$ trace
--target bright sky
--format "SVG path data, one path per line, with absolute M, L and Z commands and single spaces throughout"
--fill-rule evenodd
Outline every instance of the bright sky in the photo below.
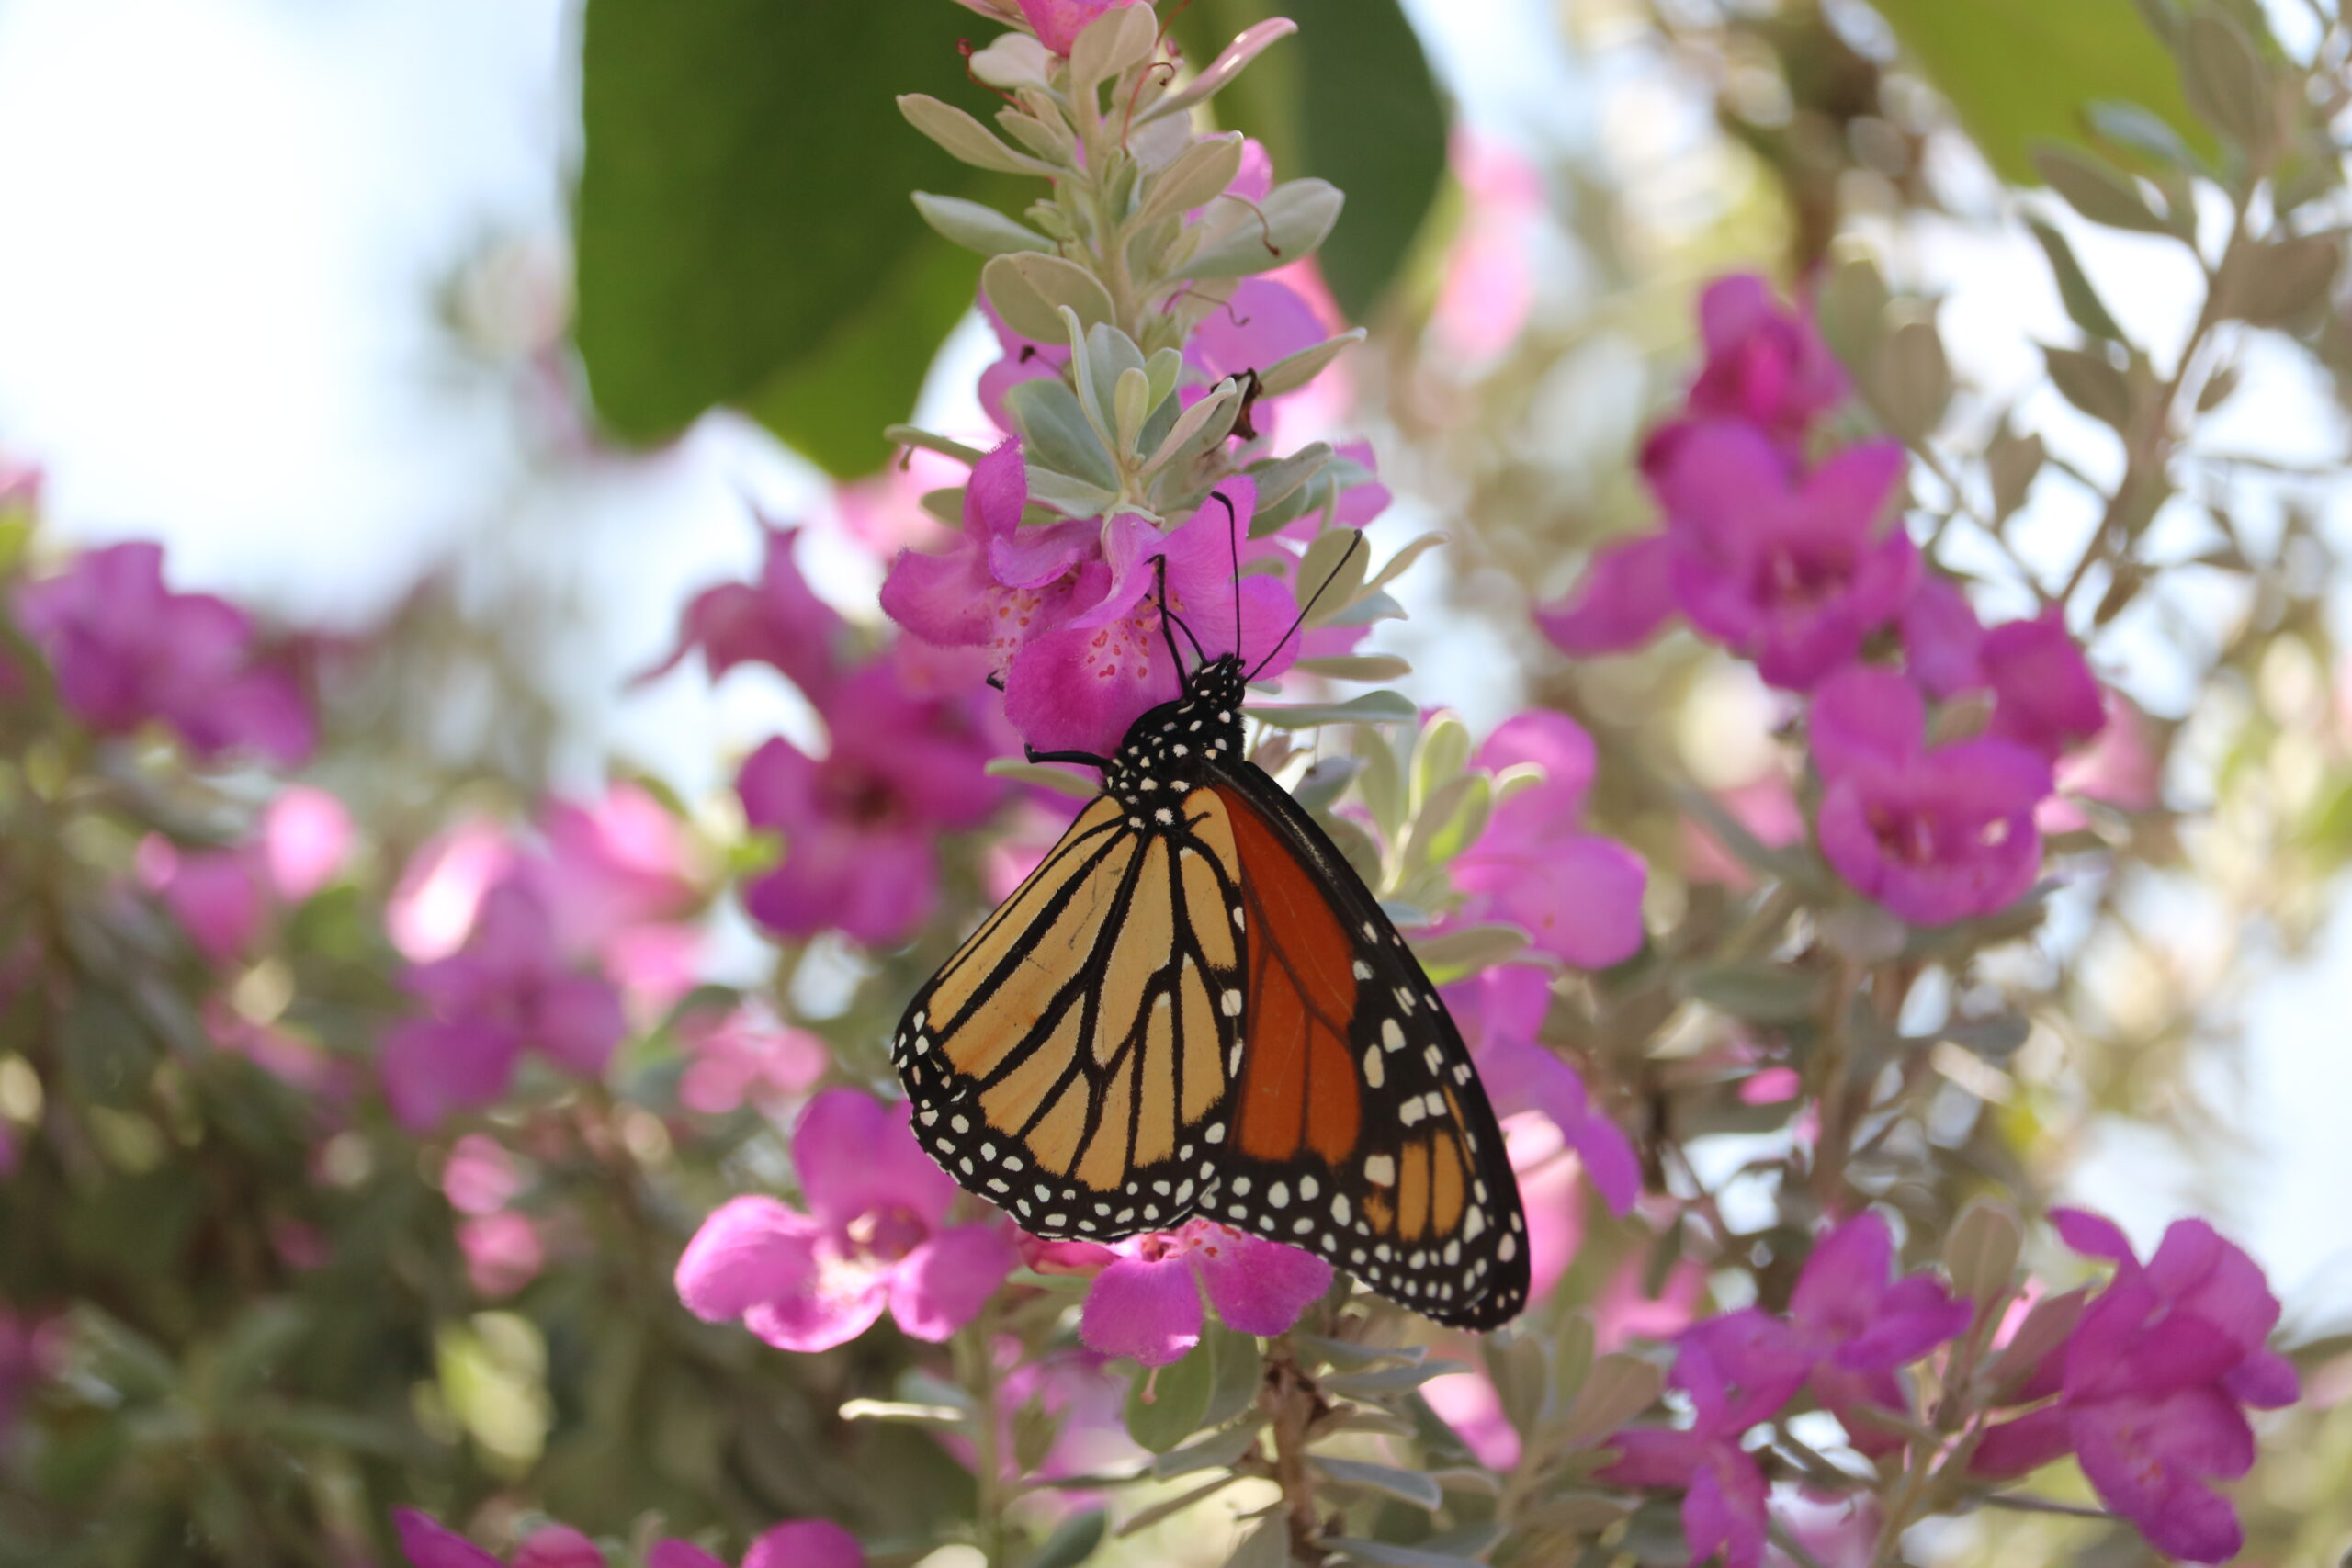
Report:
M 733 422 L 714 422 L 662 460 L 534 475 L 505 390 L 452 351 L 431 291 L 486 237 L 554 233 L 561 221 L 572 8 L 555 0 L 14 0 L 0 10 L 0 188 L 11 193 L 10 237 L 0 256 L 0 429 L 11 451 L 46 465 L 60 528 L 82 538 L 161 534 L 181 582 L 220 587 L 307 618 L 363 619 L 401 593 L 420 563 L 470 539 L 477 570 L 554 573 L 595 618 L 569 672 L 583 693 L 609 691 L 663 648 L 686 592 L 749 567 L 757 548 L 742 498 L 792 514 L 821 493 L 809 471 Z M 2352 1067 L 2336 1023 L 2352 956 L 2352 920 L 2338 920 L 2320 962 L 2265 990 L 2248 1017 L 2254 1045 L 2237 1113 L 2255 1152 L 2199 1172 L 2139 1136 L 2091 1163 L 2082 1188 L 2146 1237 L 2184 1207 L 2214 1212 L 2252 1240 L 2299 1306 L 2346 1301 L 2352 1268 L 2339 1196 L 2352 1188 L 2352 1148 L 2336 1109 L 2352 1100 Z M 1607 133 L 1589 79 L 1556 41 L 1545 0 L 1408 0 L 1482 130 L 1524 143 L 1579 146 Z M 2071 338 L 2030 243 L 1952 227 L 1908 252 L 1921 283 L 1950 290 L 1942 319 L 1963 372 L 1991 388 L 2025 386 L 2039 367 L 2032 343 Z M 807 721 L 783 686 L 741 674 L 718 697 L 678 681 L 616 713 L 605 742 L 663 760 L 689 789 L 718 780 L 718 751 Z M 2325 449 L 2335 416 L 2291 353 L 2265 344 L 2226 420 L 2225 445 L 2293 457 Z M 2160 343 L 2178 338 L 2190 278 L 2153 242 L 2076 231 L 2121 319 Z M 2125 631 L 2100 651 L 2153 706 L 2177 711 L 2187 699 L 2153 638 Z M 2102 439 L 2044 391 L 2025 413 L 2103 470 Z M 937 375 L 930 409 L 953 422 L 981 344 L 967 333 Z M 1661 135 L 1702 136 L 1703 106 L 1674 97 L 1656 83 L 1672 114 Z M 2056 498 L 2046 533 L 2081 525 Z

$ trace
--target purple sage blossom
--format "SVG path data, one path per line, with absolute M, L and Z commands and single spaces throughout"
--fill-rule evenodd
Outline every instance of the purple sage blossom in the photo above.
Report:
M 813 702 L 821 701 L 838 668 L 848 634 L 845 621 L 813 592 L 797 565 L 795 552 L 800 530 L 763 524 L 764 553 L 758 582 L 720 584 L 696 594 L 684 614 L 680 642 L 662 662 L 639 679 L 649 681 L 665 673 L 698 649 L 712 681 L 742 663 L 764 663 L 781 671 Z
M 1851 886 L 1907 922 L 1924 926 L 1943 925 L 2004 909 L 2030 891 L 2041 865 L 2041 840 L 2033 813 L 2052 788 L 2052 768 L 2041 756 L 2013 741 L 1988 738 L 1926 748 L 1924 703 L 1916 686 L 1892 671 L 1856 666 L 1823 682 L 1812 706 L 1811 735 L 1815 758 L 1826 785 L 1815 829 L 1825 858 Z
M 1884 1218 L 1867 1211 L 1844 1222 L 1816 1242 L 1801 1272 L 1791 1301 L 1790 1320 L 1798 1350 L 1811 1359 L 1809 1379 L 1815 1397 L 1844 1424 L 1851 1446 L 1871 1456 L 1900 1447 L 1901 1437 L 1869 1419 L 1871 1407 L 1900 1412 L 1905 1403 L 1894 1372 L 1967 1330 L 1973 1311 L 1967 1302 L 1955 1302 L 1939 1280 L 1926 1272 L 1893 1280 L 1894 1243 Z
M 1453 884 L 1464 896 L 1464 919 L 1509 921 L 1526 930 L 1535 946 L 1581 968 L 1599 969 L 1622 962 L 1640 950 L 1645 935 L 1640 914 L 1647 871 L 1642 860 L 1622 843 L 1582 829 L 1583 805 L 1595 773 L 1596 754 L 1590 738 L 1570 716 L 1537 709 L 1508 719 L 1490 735 L 1476 756 L 1476 766 L 1494 772 L 1531 763 L 1544 770 L 1543 783 L 1523 789 L 1498 807 L 1476 843 L 1451 863 Z
M 799 1211 L 763 1196 L 736 1197 L 707 1217 L 679 1261 L 674 1280 L 684 1304 L 707 1321 L 737 1320 L 773 1346 L 796 1352 L 829 1349 L 861 1336 L 888 1309 L 904 1332 L 916 1338 L 941 1342 L 968 1322 L 1015 1266 L 1019 1256 L 1003 1220 L 951 1227 L 945 1220 L 958 1190 L 914 1142 L 906 1104 L 886 1106 L 855 1090 L 835 1089 L 812 1100 L 793 1135 L 792 1152 L 807 1209 Z
M 1133 0 L 1016 0 L 1020 11 L 1047 48 L 1057 54 L 1067 55 L 1079 34 L 1101 14 Z
M 912 935 L 936 906 L 941 834 L 976 828 L 993 812 L 1004 790 L 983 772 L 990 750 L 958 702 L 921 696 L 908 690 L 898 660 L 888 656 L 842 679 L 820 709 L 830 731 L 830 748 L 815 758 L 781 737 L 766 741 L 742 766 L 737 786 L 750 824 L 783 835 L 783 863 L 745 885 L 743 903 L 752 918 L 772 931 L 799 938 L 834 928 L 864 944 L 887 946 Z
M 1752 274 L 1733 274 L 1714 280 L 1702 293 L 1697 309 L 1706 358 L 1689 393 L 1688 409 L 1692 418 L 1729 420 L 1749 424 L 1792 447 L 1800 442 L 1813 420 L 1841 403 L 1849 390 L 1845 375 L 1807 314 L 1781 306 L 1764 279 Z
M 1532 1111 L 1552 1120 L 1613 1213 L 1625 1215 L 1642 1192 L 1639 1160 L 1629 1139 L 1614 1122 L 1592 1109 L 1582 1077 L 1558 1055 L 1537 1040 L 1551 999 L 1550 977 L 1544 971 L 1522 964 L 1506 964 L 1443 987 L 1447 1007 L 1473 1049 L 1480 1075 L 1498 1119 Z
M 17 608 L 25 631 L 53 666 L 60 697 L 77 716 L 102 733 L 127 733 L 157 719 L 177 732 L 196 757 L 209 761 L 234 751 L 250 751 L 288 767 L 307 759 L 316 741 L 316 727 L 291 676 L 254 660 L 254 630 L 245 613 L 213 594 L 174 592 L 163 583 L 163 548 L 150 542 L 130 542 L 83 554 L 62 572 L 20 589 Z
M 2058 1210 L 2052 1216 L 2062 1238 L 2077 1251 L 2118 1265 L 2110 1284 L 2085 1310 L 2072 1335 L 2026 1389 L 2028 1396 L 2055 1393 L 2055 1402 L 1991 1428 L 1971 1461 L 1973 1472 L 1996 1480 L 2019 1476 L 2072 1451 L 2104 1505 L 2132 1522 L 2157 1550 L 2187 1561 L 2212 1563 L 2236 1555 L 2244 1533 L 2231 1504 L 2208 1483 L 2244 1476 L 2252 1468 L 2256 1443 L 2243 1408 L 2280 1408 L 2299 1398 L 2299 1379 L 2291 1364 L 2266 1346 L 2281 1311 L 2256 1262 L 2201 1220 L 2176 1221 L 2144 1265 L 2113 1224 L 2082 1211 Z
M 1309 1253 L 1242 1233 L 1213 1221 L 1195 1218 L 1175 1232 L 1146 1234 L 1089 1253 L 1108 1261 L 1090 1288 L 1081 1311 L 1080 1338 L 1087 1347 L 1107 1356 L 1131 1357 L 1145 1367 L 1167 1366 L 1182 1359 L 1198 1343 L 1204 1327 L 1203 1291 L 1226 1326 L 1247 1335 L 1270 1336 L 1283 1333 L 1329 1288 L 1334 1274 L 1329 1264 Z
M 538 894 L 524 882 L 509 880 L 486 894 L 473 934 L 457 953 L 412 967 L 404 985 L 427 1006 L 427 1016 L 393 1026 L 382 1043 L 381 1073 L 393 1112 L 411 1130 L 427 1131 L 456 1111 L 487 1105 L 506 1093 L 524 1051 L 535 1050 L 565 1070 L 585 1077 L 599 1076 L 626 1030 L 619 995 L 603 977 L 576 969 L 556 943 L 554 918 Z

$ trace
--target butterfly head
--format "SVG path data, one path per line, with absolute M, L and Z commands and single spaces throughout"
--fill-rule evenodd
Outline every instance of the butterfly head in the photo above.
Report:
M 1239 658 L 1227 654 L 1202 665 L 1186 676 L 1181 695 L 1149 710 L 1134 722 L 1106 773 L 1104 787 L 1135 815 L 1148 823 L 1162 810 L 1172 814 L 1184 795 L 1206 781 L 1213 768 L 1231 768 L 1241 761 L 1246 750 L 1241 712 L 1247 679 Z

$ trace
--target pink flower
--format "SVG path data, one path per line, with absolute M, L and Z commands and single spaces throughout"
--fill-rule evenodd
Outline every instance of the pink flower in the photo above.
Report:
M 1596 767 L 1591 739 L 1574 720 L 1555 711 L 1538 710 L 1516 716 L 1497 728 L 1477 752 L 1477 766 L 1494 772 L 1527 763 L 1542 767 L 1544 779 L 1498 807 L 1478 841 L 1453 863 L 1450 874 L 1464 897 L 1464 919 L 1511 921 L 1527 931 L 1535 946 L 1579 967 L 1598 969 L 1621 962 L 1640 950 L 1645 936 L 1640 914 L 1647 871 L 1640 858 L 1621 843 L 1580 829 L 1581 809 Z
M 1907 671 L 1931 695 L 1945 700 L 1986 686 L 1981 658 L 1984 630 L 1964 592 L 1953 579 L 1930 573 L 1919 581 L 1899 620 Z
M 1018 1262 L 1003 1222 L 956 1227 L 944 1224 L 957 1188 L 914 1143 L 907 1105 L 885 1106 L 856 1090 L 836 1089 L 817 1096 L 804 1113 L 791 1145 L 807 1212 L 759 1195 L 734 1199 L 708 1216 L 680 1258 L 674 1280 L 687 1308 L 709 1322 L 737 1319 L 771 1345 L 797 1352 L 827 1349 L 857 1337 L 888 1308 L 902 1330 L 915 1338 L 941 1342 L 970 1320 Z
M 478 1216 L 498 1213 L 505 1208 L 522 1188 L 522 1178 L 510 1153 L 492 1137 L 471 1133 L 458 1139 L 442 1168 L 440 1183 L 446 1198 L 458 1213 Z
M 678 1100 L 686 1109 L 708 1115 L 728 1114 L 749 1103 L 765 1111 L 805 1093 L 821 1078 L 831 1060 L 823 1041 L 805 1031 L 787 1027 L 747 1008 L 726 1013 L 704 1010 L 679 1022 L 678 1034 L 689 1058 L 679 1082 Z
M 1515 150 L 1457 128 L 1449 149 L 1452 170 L 1465 197 L 1466 213 L 1450 251 L 1430 327 L 1441 353 L 1449 359 L 1471 368 L 1491 364 L 1509 347 L 1529 318 L 1535 296 L 1535 265 L 1530 241 L 1545 205 L 1541 175 L 1532 163 Z
M 1533 1111 L 1550 1119 L 1581 1160 L 1586 1173 L 1616 1215 L 1627 1213 L 1641 1192 L 1639 1160 L 1629 1140 L 1614 1122 L 1591 1109 L 1583 1079 L 1559 1055 L 1537 1042 L 1550 1001 L 1550 978 L 1544 971 L 1524 965 L 1504 965 L 1443 988 L 1447 1006 L 1475 1052 L 1479 1073 L 1498 1119 Z
M 520 1545 L 512 1562 L 512 1568 L 607 1568 L 605 1555 L 587 1536 L 570 1527 L 558 1524 L 543 1526 L 532 1532 Z
M 1940 1282 L 1924 1272 L 1893 1281 L 1894 1240 L 1883 1217 L 1866 1212 L 1845 1222 L 1818 1240 L 1804 1265 L 1792 1298 L 1790 1318 L 1798 1348 L 1814 1359 L 1809 1376 L 1816 1399 L 1842 1421 L 1852 1447 L 1870 1456 L 1893 1450 L 1903 1441 L 1893 1430 L 1869 1419 L 1870 1408 L 1901 1411 L 1905 1402 L 1894 1371 L 1966 1330 L 1973 1310 L 1967 1302 L 1954 1302 Z
M 1851 886 L 1907 922 L 1938 926 L 2005 909 L 2030 889 L 2041 862 L 2034 810 L 2053 786 L 2048 761 L 2012 741 L 1988 738 L 1926 749 L 1924 705 L 1916 687 L 1891 671 L 1856 667 L 1823 682 L 1812 708 L 1814 755 L 1826 786 L 1815 827 L 1825 858 Z
M 2111 691 L 2108 693 L 2106 723 L 2091 744 L 2058 763 L 2055 786 L 2064 798 L 2045 803 L 2040 819 L 2044 832 L 2064 831 L 2083 826 L 2086 820 L 2075 799 L 2097 801 L 2126 812 L 2143 812 L 2154 807 L 2161 798 L 2163 761 L 2149 716 L 2128 698 Z
M 162 581 L 163 550 L 155 543 L 131 542 L 85 553 L 61 573 L 21 588 L 17 606 L 25 632 L 48 658 L 55 671 L 59 697 L 83 720 L 104 733 L 128 733 L 153 718 L 175 729 L 197 757 L 209 762 L 232 751 L 250 750 L 279 765 L 293 766 L 308 757 L 316 740 L 315 724 L 290 676 L 254 660 L 253 626 L 243 612 L 213 595 L 174 593 Z
M 179 849 L 159 835 L 150 835 L 139 847 L 136 864 L 141 881 L 153 890 L 198 953 L 213 965 L 227 965 L 250 956 L 266 915 L 266 900 L 254 858 L 239 849 Z
M 1250 664 L 1278 675 L 1297 651 L 1294 641 L 1271 653 L 1295 611 L 1282 585 L 1255 575 L 1236 587 L 1231 561 L 1238 541 L 1246 538 L 1256 499 L 1252 481 L 1238 477 L 1219 489 L 1227 503 L 1204 504 L 1183 526 L 1165 535 L 1137 515 L 1020 527 L 1027 488 L 1016 442 L 1007 442 L 976 465 L 966 493 L 964 538 L 944 555 L 901 554 L 882 588 L 885 611 L 917 637 L 940 646 L 985 648 L 1005 687 L 1007 715 L 1029 744 L 1042 750 L 1112 751 L 1136 714 L 1180 690 L 1155 590 L 1164 566 L 1169 605 L 1212 655 L 1238 649 Z
M 462 823 L 431 839 L 411 857 L 388 901 L 385 927 L 395 949 L 414 964 L 444 958 L 461 947 L 474 928 L 483 898 L 492 886 L 507 877 L 521 857 L 503 830 L 486 820 Z
M 281 789 L 262 813 L 260 839 L 263 861 L 277 895 L 289 904 L 300 904 L 333 882 L 347 858 L 356 833 L 349 812 L 339 799 L 321 789 L 300 784 Z
M 983 772 L 989 751 L 955 703 L 916 696 L 905 689 L 896 660 L 886 657 L 842 679 L 821 709 L 831 742 L 824 757 L 811 758 L 782 737 L 764 743 L 744 764 L 737 784 L 750 824 L 782 834 L 786 854 L 781 865 L 745 885 L 744 905 L 753 919 L 773 931 L 798 938 L 833 928 L 868 945 L 888 945 L 907 938 L 929 917 L 937 897 L 938 840 L 944 832 L 973 829 L 991 815 L 1003 788 Z
M 1780 306 L 1762 277 L 1736 273 L 1713 281 L 1700 297 L 1699 316 L 1706 359 L 1688 395 L 1690 417 L 1736 421 L 1757 427 L 1776 441 L 1794 446 L 1814 419 L 1841 402 L 1849 391 L 1845 375 L 1806 314 Z
M 2115 1278 L 2084 1312 L 2070 1338 L 2025 1390 L 2029 1396 L 2056 1392 L 2056 1402 L 1990 1429 L 1973 1458 L 1971 1470 L 1994 1480 L 2019 1476 L 2072 1450 L 2105 1506 L 2134 1523 L 2153 1546 L 2169 1555 L 2198 1562 L 2221 1562 L 2243 1546 L 2243 1531 L 2229 1501 L 2207 1483 L 2245 1475 L 2255 1459 L 2254 1437 L 2241 1407 L 2278 1408 L 2294 1403 L 2301 1390 L 2294 1366 L 2266 1347 L 2281 1312 L 2256 1263 L 2199 1220 L 2176 1221 L 2144 1266 L 2113 1224 L 2081 1211 L 2061 1209 L 2051 1215 L 2062 1237 L 2078 1252 L 2117 1263 Z
M 1755 428 L 1727 423 L 1702 423 L 1660 430 L 1645 452 L 1644 468 L 1666 515 L 1675 600 L 1698 632 L 1753 662 L 1768 683 L 1803 691 L 1860 654 L 1865 637 L 1897 618 L 1910 596 L 1919 565 L 1917 550 L 1898 523 L 1887 525 L 1905 462 L 1900 445 L 1883 440 L 1859 442 L 1806 473 L 1792 470 L 1786 457 Z
M 1962 590 L 1948 579 L 1931 578 L 1920 583 L 1901 616 L 1905 657 L 1914 677 L 1933 695 L 1947 699 L 1973 691 L 1990 690 L 1996 701 L 1987 733 L 2018 742 L 2053 761 L 2097 735 L 2106 724 L 2106 694 L 2064 624 L 2064 609 L 2054 607 L 2039 616 L 1984 629 Z
M 978 308 L 997 336 L 1001 357 L 981 372 L 977 393 L 981 406 L 999 430 L 1010 434 L 1015 427 L 1003 400 L 1012 388 L 1027 381 L 1060 377 L 1069 363 L 1069 352 L 1067 345 L 1044 344 L 1019 335 L 1005 324 L 983 290 L 978 299 Z
M 490 1103 L 507 1091 L 522 1052 L 535 1049 L 571 1073 L 600 1075 L 626 1029 L 618 995 L 605 980 L 571 969 L 555 945 L 552 919 L 540 896 L 517 881 L 501 883 L 484 898 L 479 925 L 462 951 L 410 970 L 405 983 L 428 1007 L 428 1016 L 396 1025 L 385 1037 L 381 1066 L 387 1094 L 396 1116 L 412 1130 L 426 1131 L 455 1111 Z
M 1612 542 L 1596 550 L 1572 595 L 1557 607 L 1537 611 L 1537 625 L 1561 650 L 1575 658 L 1625 651 L 1649 642 L 1677 612 L 1673 574 L 1674 548 L 1668 536 L 1657 533 Z
M 665 1003 L 692 986 L 700 934 L 680 920 L 696 903 L 697 890 L 688 873 L 688 848 L 679 821 L 653 795 L 637 784 L 618 783 L 592 803 L 549 800 L 539 817 L 546 852 L 520 861 L 514 874 L 531 883 L 554 918 L 556 948 L 571 959 L 594 960 L 605 973 Z
M 1198 1343 L 1203 1328 L 1202 1290 L 1227 1326 L 1245 1334 L 1270 1336 L 1285 1332 L 1329 1287 L 1334 1274 L 1329 1263 L 1304 1251 L 1246 1235 L 1212 1221 L 1194 1219 L 1175 1232 L 1146 1234 L 1100 1251 L 1109 1263 L 1091 1285 L 1080 1314 L 1080 1337 L 1086 1346 L 1107 1356 L 1131 1357 L 1145 1367 L 1165 1366 L 1182 1359 Z
M 662 663 L 639 679 L 650 681 L 673 668 L 698 649 L 713 682 L 741 663 L 764 663 L 779 671 L 813 701 L 820 701 L 839 665 L 848 633 L 842 618 L 813 592 L 793 558 L 799 528 L 777 528 L 763 522 L 765 545 L 761 576 L 755 583 L 727 583 L 706 590 L 688 604 L 678 645 Z
M 459 1223 L 455 1235 L 465 1260 L 468 1278 L 477 1293 L 489 1300 L 501 1300 L 521 1291 L 543 1271 L 547 1259 L 545 1245 L 537 1227 L 527 1216 L 511 1211 L 469 1216 Z
M 1689 1428 L 1634 1427 L 1621 1431 L 1610 1439 L 1621 1457 L 1597 1474 L 1604 1482 L 1635 1487 L 1680 1487 L 1686 1492 L 1680 1513 L 1691 1562 L 1703 1562 L 1721 1553 L 1727 1568 L 1760 1568 L 1769 1530 L 1769 1487 L 1755 1460 L 1739 1446 L 1745 1432 L 1778 1413 L 1803 1381 L 1805 1361 L 1786 1326 L 1758 1312 L 1743 1312 L 1698 1325 L 1682 1337 L 1669 1383 L 1688 1394 L 1694 1416 Z
M 417 1510 L 401 1507 L 393 1513 L 394 1524 L 402 1550 L 413 1568 L 503 1568 L 495 1556 Z
M 1020 11 L 1047 48 L 1057 54 L 1067 55 L 1079 34 L 1097 17 L 1125 0 L 1017 0 Z
M 1286 285 L 1262 276 L 1240 281 L 1227 304 L 1202 320 L 1184 346 L 1184 360 L 1210 384 L 1250 371 L 1262 372 L 1281 360 L 1323 342 L 1331 335 L 1315 307 Z

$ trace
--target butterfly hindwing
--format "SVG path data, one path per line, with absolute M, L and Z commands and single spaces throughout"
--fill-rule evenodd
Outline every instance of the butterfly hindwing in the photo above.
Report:
M 917 1108 L 917 1135 L 961 1185 L 1012 1211 L 1025 1228 L 1043 1235 L 1104 1239 L 1176 1224 L 1190 1214 L 1213 1174 L 1238 1022 L 1242 947 L 1230 913 L 1238 897 L 1223 808 L 1215 804 L 1177 822 L 1135 821 L 1107 795 L 1091 804 L 1032 874 L 917 996 L 893 1043 L 894 1055 Z

